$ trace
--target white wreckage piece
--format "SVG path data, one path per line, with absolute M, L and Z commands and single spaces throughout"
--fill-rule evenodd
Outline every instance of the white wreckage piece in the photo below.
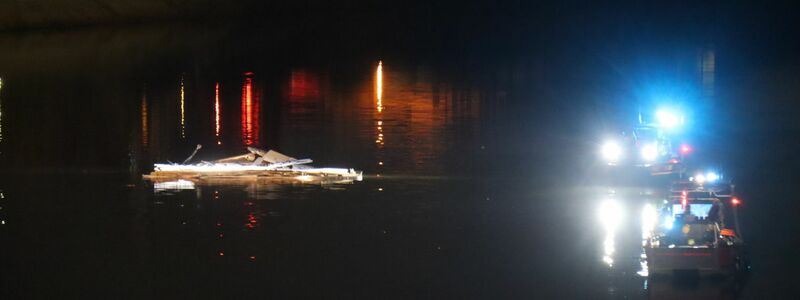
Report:
M 273 150 L 267 151 L 252 147 L 247 147 L 250 153 L 197 164 L 155 164 L 153 172 L 142 177 L 151 180 L 172 180 L 180 178 L 187 179 L 222 178 L 261 179 L 294 180 L 302 182 L 318 181 L 323 182 L 350 182 L 363 180 L 363 172 L 344 168 L 316 168 L 306 165 L 313 162 L 311 159 L 298 159 L 290 157 Z

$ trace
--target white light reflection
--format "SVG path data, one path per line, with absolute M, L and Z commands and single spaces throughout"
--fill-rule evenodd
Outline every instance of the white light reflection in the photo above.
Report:
M 651 237 L 654 230 L 658 221 L 658 215 L 657 211 L 654 206 L 648 203 L 644 205 L 642 212 L 642 233 L 643 245 L 645 245 L 647 239 Z
M 158 182 L 154 183 L 154 193 L 173 191 L 186 190 L 195 190 L 195 184 L 194 182 L 182 179 L 180 179 L 175 181 Z
M 637 275 L 644 277 L 648 277 L 649 275 L 649 271 L 647 263 L 647 257 L 645 253 L 643 251 L 640 256 L 640 268 L 637 272 Z M 645 290 L 646 288 L 646 282 L 645 280 Z
M 180 80 L 180 112 L 181 138 L 185 138 L 185 91 L 184 76 L 182 73 Z
M 613 258 L 615 251 L 615 234 L 623 215 L 623 211 L 620 205 L 615 201 L 610 199 L 603 202 L 599 208 L 599 218 L 605 231 L 605 237 L 603 243 L 603 252 L 602 261 L 610 267 L 613 267 L 614 260 Z

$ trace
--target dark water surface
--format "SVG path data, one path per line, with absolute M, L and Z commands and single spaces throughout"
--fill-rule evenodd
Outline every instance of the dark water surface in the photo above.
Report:
M 289 31 L 222 26 L 186 26 L 159 28 L 124 28 L 14 34 L 0 36 L 0 163 L 4 166 L 0 183 L 1 296 L 11 298 L 173 298 L 312 297 L 409 298 L 453 298 L 722 299 L 789 296 L 791 278 L 784 273 L 797 259 L 782 260 L 791 250 L 757 246 L 785 242 L 751 220 L 773 215 L 786 234 L 796 233 L 796 226 L 779 222 L 790 217 L 773 203 L 756 204 L 742 218 L 751 229 L 755 270 L 747 286 L 723 279 L 686 283 L 641 277 L 638 214 L 642 199 L 635 195 L 625 199 L 624 229 L 616 233 L 612 267 L 603 261 L 605 233 L 597 218 L 596 208 L 609 186 L 637 195 L 639 190 L 607 185 L 593 170 L 598 167 L 594 154 L 601 137 L 628 113 L 617 104 L 629 98 L 619 74 L 576 49 L 509 55 L 452 52 L 452 56 L 421 56 L 366 47 L 357 37 L 317 37 Z M 247 145 L 274 149 L 299 158 L 313 158 L 318 166 L 353 167 L 366 172 L 365 181 L 342 185 L 201 185 L 165 191 L 139 178 L 155 162 L 182 161 L 198 143 L 203 145 L 200 160 L 241 153 Z M 740 171 L 746 196 L 776 197 L 780 193 L 753 186 L 770 183 L 744 173 L 758 168 L 741 163 L 729 168 Z M 730 162 L 759 151 L 751 149 L 743 154 L 727 154 Z M 737 117 L 729 111 L 719 111 L 726 117 Z

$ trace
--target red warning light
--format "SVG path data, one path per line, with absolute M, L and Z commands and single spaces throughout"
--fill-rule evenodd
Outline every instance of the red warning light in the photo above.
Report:
M 741 201 L 737 198 L 733 198 L 732 197 L 731 202 L 734 206 L 737 206 L 741 204 Z

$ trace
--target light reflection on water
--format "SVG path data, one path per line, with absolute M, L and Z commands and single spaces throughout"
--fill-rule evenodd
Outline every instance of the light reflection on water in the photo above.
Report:
M 221 145 L 221 139 L 220 141 L 221 133 L 221 119 L 220 114 L 221 116 L 220 99 L 220 87 L 219 82 L 215 82 L 214 113 L 214 131 L 217 145 Z
M 141 125 L 140 123 L 141 129 L 141 142 L 143 147 L 149 147 L 149 134 L 150 136 L 149 127 L 148 107 L 146 90 L 143 88 L 141 98 Z
M 143 162 L 181 161 L 184 149 L 198 143 L 216 146 L 203 148 L 204 159 L 239 153 L 247 146 L 273 148 L 291 155 L 306 156 L 341 167 L 350 167 L 381 175 L 391 173 L 446 174 L 452 167 L 463 168 L 470 165 L 453 164 L 453 160 L 464 160 L 465 156 L 459 153 L 475 153 L 480 138 L 481 94 L 473 91 L 462 91 L 443 80 L 435 78 L 428 68 L 384 68 L 384 61 L 378 61 L 371 81 L 363 73 L 364 82 L 374 81 L 373 89 L 365 91 L 363 83 L 344 85 L 331 80 L 320 72 L 296 67 L 283 78 L 275 80 L 273 75 L 256 76 L 250 71 L 244 73 L 239 93 L 225 88 L 232 80 L 207 80 L 203 78 L 224 78 L 223 74 L 196 74 L 191 72 L 180 75 L 178 111 L 170 110 L 159 98 L 168 91 L 155 81 L 147 84 L 141 95 L 137 131 L 141 147 L 153 150 L 137 153 Z M 276 93 L 276 86 L 286 86 L 285 93 Z M 240 100 L 238 107 L 232 104 L 234 97 Z M 223 140 L 242 141 L 222 145 Z M 174 130 L 163 125 L 179 124 Z
M 227 284 L 247 291 L 258 285 L 280 290 L 282 286 L 319 287 L 326 293 L 373 288 L 372 292 L 398 295 L 431 296 L 430 291 L 464 290 L 487 293 L 511 289 L 523 294 L 568 295 L 582 278 L 598 261 L 599 244 L 615 270 L 636 271 L 637 256 L 628 255 L 620 232 L 582 239 L 590 246 L 577 247 L 575 236 L 584 236 L 585 228 L 574 224 L 592 214 L 582 202 L 578 213 L 558 218 L 552 215 L 565 210 L 564 201 L 571 198 L 563 192 L 541 197 L 538 181 L 520 175 L 513 183 L 476 176 L 463 176 L 454 170 L 484 162 L 501 172 L 517 164 L 527 169 L 540 166 L 534 155 L 517 157 L 473 154 L 493 146 L 484 134 L 525 139 L 538 132 L 530 128 L 557 126 L 536 122 L 516 124 L 507 131 L 485 129 L 496 117 L 483 108 L 500 106 L 498 96 L 520 91 L 460 82 L 438 69 L 395 62 L 370 60 L 352 64 L 347 70 L 358 74 L 341 80 L 342 72 L 286 66 L 274 69 L 246 66 L 236 70 L 217 70 L 207 65 L 132 82 L 128 78 L 113 83 L 139 92 L 126 94 L 124 89 L 96 89 L 98 95 L 131 100 L 129 121 L 131 150 L 138 145 L 151 150 L 138 152 L 144 170 L 153 161 L 181 161 L 197 143 L 220 146 L 203 148 L 205 159 L 242 152 L 245 144 L 261 145 L 291 154 L 316 159 L 320 164 L 363 169 L 374 175 L 361 183 L 334 186 L 249 184 L 193 186 L 148 186 L 121 192 L 111 187 L 125 185 L 105 178 L 61 186 L 62 177 L 43 187 L 39 177 L 17 194 L 32 200 L 15 213 L 24 212 L 24 218 L 14 217 L 32 232 L 39 232 L 58 245 L 77 245 L 88 254 L 58 252 L 62 247 L 24 249 L 13 253 L 35 253 L 31 257 L 74 262 L 84 275 L 115 273 L 91 263 L 101 258 L 104 264 L 128 266 L 117 272 L 146 275 L 144 280 L 130 279 L 132 289 L 188 290 Z M 33 270 L 44 275 L 60 263 L 30 259 L 13 270 Z M 116 120 L 115 110 L 98 106 L 105 102 L 97 100 L 92 109 L 70 111 L 89 118 L 106 113 Z M 89 127 L 45 131 L 44 135 L 52 138 L 99 128 Z M 593 281 L 576 289 L 612 286 L 617 292 L 627 286 Z M 77 143 L 80 156 L 92 156 L 92 144 Z M 651 291 L 662 292 L 672 286 L 650 282 Z M 129 132 L 118 128 L 103 136 L 126 136 Z M 56 117 L 53 128 L 71 125 Z M 97 280 L 113 287 L 117 282 L 95 276 Z M 82 90 L 72 96 L 75 100 L 90 94 Z M 567 191 L 575 186 L 562 183 L 559 188 Z M 176 75 L 181 77 L 176 102 Z M 61 219 L 69 226 L 50 226 Z M 31 126 L 18 122 L 11 130 Z M 523 143 L 497 146 L 518 146 L 527 152 Z M 102 243 L 124 246 L 103 248 Z M 239 263 L 257 266 L 248 270 Z M 64 87 L 55 85 L 60 96 Z M 35 283 L 52 282 L 50 277 Z M 642 285 L 630 289 L 636 294 Z M 243 276 L 250 271 L 259 276 Z
M 181 73 L 180 80 L 179 98 L 180 110 L 180 128 L 181 138 L 186 139 L 186 134 L 185 101 L 185 75 Z
M 254 76 L 253 72 L 246 72 L 244 75 L 244 79 L 242 88 L 241 105 L 241 120 L 242 140 L 244 145 L 249 146 L 260 146 L 260 140 L 261 114 L 260 110 L 261 104 L 261 93 L 254 86 L 253 80 Z

